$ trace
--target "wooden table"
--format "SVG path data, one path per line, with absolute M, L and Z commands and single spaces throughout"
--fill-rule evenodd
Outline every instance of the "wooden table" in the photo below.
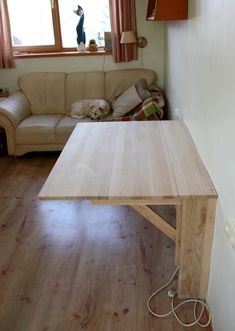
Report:
M 205 298 L 207 291 L 217 194 L 209 176 L 200 158 L 190 135 L 184 124 L 178 121 L 150 121 L 148 122 L 120 122 L 98 123 L 82 123 L 76 127 L 49 176 L 39 195 L 39 199 L 69 199 L 90 200 L 93 204 L 112 205 L 129 205 L 142 215 L 168 236 L 175 241 L 175 262 L 179 267 L 178 293 L 179 297 L 196 297 Z M 153 205 L 176 205 L 176 229 L 149 207 Z

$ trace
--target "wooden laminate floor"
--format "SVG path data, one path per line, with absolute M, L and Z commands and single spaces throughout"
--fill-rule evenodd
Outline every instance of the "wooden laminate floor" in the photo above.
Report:
M 59 154 L 53 153 L 38 153 L 16 158 L 0 157 L 0 331 L 77 331 L 81 330 L 98 331 L 179 331 L 186 330 L 174 318 L 158 319 L 151 316 L 147 311 L 146 302 L 149 295 L 169 279 L 174 270 L 174 243 L 129 207 L 115 206 L 92 206 L 88 201 L 39 201 L 37 195 Z M 161 313 L 169 308 L 169 300 L 165 292 L 153 303 Z M 175 210 L 171 207 L 163 207 L 159 210 L 164 216 L 174 221 Z M 192 308 L 181 310 L 180 314 L 187 321 L 192 320 Z M 193 331 L 202 330 L 195 326 L 187 329 Z

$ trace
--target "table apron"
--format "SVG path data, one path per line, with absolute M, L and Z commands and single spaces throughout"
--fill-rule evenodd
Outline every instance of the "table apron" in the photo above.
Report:
M 115 199 L 109 198 L 111 199 L 90 200 L 91 203 L 95 205 L 119 205 L 138 206 L 157 205 L 182 205 L 183 201 L 183 199 L 177 198 L 164 198 L 144 199 L 140 199 L 142 200 L 136 199 Z

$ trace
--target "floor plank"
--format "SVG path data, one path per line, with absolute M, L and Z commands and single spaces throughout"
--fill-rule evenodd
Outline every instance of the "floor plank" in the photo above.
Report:
M 185 331 L 173 318 L 159 319 L 152 317 L 147 311 L 146 302 L 149 295 L 167 281 L 174 270 L 174 243 L 161 233 L 130 207 L 120 206 L 94 206 L 86 201 L 38 201 L 37 196 L 59 154 L 56 153 L 32 153 L 16 159 L 7 157 L 0 157 L 0 331 L 77 331 L 81 330 L 98 331 Z M 153 304 L 161 313 L 169 308 L 169 302 L 165 290 Z M 174 207 L 158 207 L 158 213 L 174 223 L 175 213 Z M 186 320 L 192 319 L 192 308 L 181 312 Z M 193 327 L 186 330 L 199 331 L 200 327 Z

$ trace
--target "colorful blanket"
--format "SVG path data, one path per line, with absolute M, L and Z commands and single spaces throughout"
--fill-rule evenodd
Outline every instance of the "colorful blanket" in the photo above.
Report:
M 100 119 L 100 121 L 104 122 L 129 121 L 138 120 L 136 121 L 145 120 L 160 120 L 164 117 L 164 112 L 163 108 L 165 104 L 162 92 L 157 86 L 151 86 L 149 89 L 151 96 L 143 101 L 141 104 L 127 114 L 123 116 L 119 117 L 113 117 L 107 116 L 109 117 Z

